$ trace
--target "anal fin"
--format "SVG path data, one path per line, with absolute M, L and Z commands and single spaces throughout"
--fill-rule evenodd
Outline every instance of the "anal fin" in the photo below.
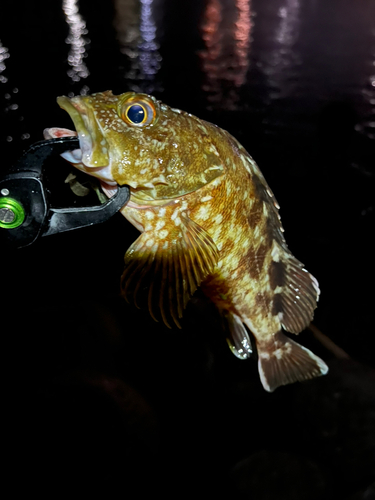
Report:
M 291 340 L 281 332 L 272 335 L 268 342 L 263 342 L 258 344 L 258 353 L 259 357 L 258 364 L 259 372 L 262 384 L 265 390 L 272 393 L 277 387 L 298 381 L 302 381 L 314 378 L 321 375 L 325 375 L 328 371 L 328 368 L 324 361 L 314 354 L 308 349 Z

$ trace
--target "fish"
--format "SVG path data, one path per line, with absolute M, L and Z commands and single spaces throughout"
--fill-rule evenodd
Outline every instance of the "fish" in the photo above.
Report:
M 44 131 L 44 137 L 78 136 L 80 148 L 61 154 L 65 159 L 78 169 L 98 179 L 107 197 L 115 195 L 118 185 L 129 185 L 131 193 L 130 201 L 120 210 L 122 214 L 141 234 L 126 252 L 124 272 L 121 281 L 122 295 L 140 307 L 147 306 L 152 317 L 170 327 L 174 325 L 180 328 L 184 310 L 198 287 L 214 303 L 224 322 L 230 349 L 239 359 L 247 359 L 254 355 L 251 339 L 255 339 L 260 380 L 265 390 L 271 392 L 280 386 L 326 374 L 329 369 L 324 361 L 284 333 L 298 334 L 310 324 L 320 293 L 318 282 L 291 253 L 286 243 L 277 201 L 255 161 L 239 142 L 228 132 L 189 113 L 170 107 L 150 95 L 132 92 L 115 95 L 110 90 L 85 96 L 57 97 L 58 105 L 70 115 L 76 129 L 49 128 Z

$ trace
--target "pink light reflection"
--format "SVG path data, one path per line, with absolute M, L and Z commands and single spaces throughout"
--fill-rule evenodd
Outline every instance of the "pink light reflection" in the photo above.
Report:
M 208 94 L 207 98 L 212 107 L 220 107 L 228 109 L 235 109 L 239 98 L 238 90 L 245 83 L 249 64 L 249 57 L 251 41 L 251 33 L 253 25 L 251 7 L 251 0 L 235 0 L 235 10 L 227 12 L 223 0 L 209 0 L 204 15 L 204 21 L 201 27 L 202 35 L 206 48 L 200 54 L 203 70 L 206 76 L 203 88 Z

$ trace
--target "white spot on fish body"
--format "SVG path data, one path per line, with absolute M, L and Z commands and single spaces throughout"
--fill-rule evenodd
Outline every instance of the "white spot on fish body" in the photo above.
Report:
M 220 214 L 217 214 L 214 219 L 215 222 L 219 224 L 222 222 L 223 218 L 224 217 Z
M 209 210 L 210 206 L 211 205 L 202 205 L 199 209 L 197 213 L 197 216 L 204 221 L 206 221 L 210 216 Z
M 283 356 L 283 351 L 280 347 L 279 349 L 276 349 L 273 353 L 273 354 L 277 359 L 281 359 Z
M 246 170 L 250 173 L 253 173 L 251 172 L 251 168 L 250 166 L 247 158 L 242 154 L 240 154 L 241 160 Z
M 208 201 L 212 199 L 212 196 L 208 195 L 203 197 L 202 197 L 200 201 L 203 202 L 204 202 Z
M 168 241 L 165 241 L 163 247 L 163 249 L 167 249 L 169 245 Z
M 166 213 L 166 207 L 165 209 L 164 207 L 160 209 L 158 213 L 159 217 L 164 217 Z
M 272 247 L 271 255 L 272 259 L 276 262 L 279 262 L 280 260 L 280 251 L 278 246 L 274 241 L 273 249 Z
M 156 224 L 155 229 L 158 230 L 162 229 L 165 225 L 165 221 L 163 220 L 158 220 Z
M 221 177 L 218 177 L 211 182 L 211 186 L 213 187 L 217 187 L 218 186 L 222 183 L 223 179 L 223 176 L 219 176 Z
M 147 239 L 146 246 L 150 248 L 151 247 L 154 245 L 154 241 L 153 239 L 149 239 L 148 241 Z
M 180 207 L 177 207 L 173 213 L 171 217 L 171 220 L 175 220 L 179 213 L 180 209 Z
M 145 214 L 145 216 L 147 220 L 151 220 L 154 219 L 155 215 L 153 212 L 149 211 L 148 210 Z
M 222 230 L 222 226 L 218 226 L 216 230 L 212 235 L 212 238 L 215 242 L 219 240 L 221 235 Z
M 168 230 L 163 230 L 159 232 L 159 236 L 161 239 L 165 239 L 168 236 L 169 232 Z

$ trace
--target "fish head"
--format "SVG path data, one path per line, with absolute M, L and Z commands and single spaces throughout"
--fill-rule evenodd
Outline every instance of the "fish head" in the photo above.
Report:
M 133 202 L 141 204 L 161 204 L 185 195 L 202 187 L 223 173 L 223 165 L 212 138 L 217 127 L 182 111 L 171 108 L 149 95 L 131 92 L 127 92 L 117 96 L 108 91 L 87 96 L 78 96 L 71 98 L 63 96 L 56 99 L 60 107 L 68 112 L 74 124 L 76 132 L 70 131 L 71 136 L 77 134 L 81 148 L 61 155 L 76 167 L 100 179 L 103 183 L 111 185 L 130 185 Z M 45 137 L 56 137 L 60 129 L 46 129 Z M 65 131 L 65 135 L 69 135 L 69 131 Z

